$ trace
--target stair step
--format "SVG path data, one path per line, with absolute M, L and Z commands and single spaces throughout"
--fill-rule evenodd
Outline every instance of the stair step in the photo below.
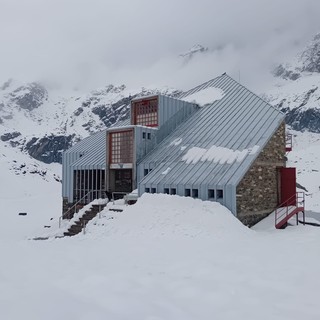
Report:
M 73 236 L 78 234 L 81 232 L 71 232 L 67 231 L 69 232 L 64 232 L 64 236 Z
M 64 232 L 64 236 L 73 236 L 82 232 L 84 226 L 90 221 L 97 216 L 97 214 L 103 210 L 106 206 L 107 205 L 92 205 L 91 209 L 86 211 L 85 212 L 83 216 L 77 221 L 75 221 L 73 225 L 69 227 L 68 231 L 66 232 Z

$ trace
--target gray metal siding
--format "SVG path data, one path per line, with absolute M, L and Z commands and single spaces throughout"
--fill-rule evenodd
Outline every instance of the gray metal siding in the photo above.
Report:
M 62 158 L 62 165 L 63 169 L 62 176 L 62 197 L 68 197 L 69 202 L 73 202 L 73 178 L 74 170 L 81 170 L 104 169 L 106 160 L 106 130 L 97 133 L 84 139 L 76 144 L 72 147 L 63 153 Z
M 143 193 L 145 186 L 157 185 L 161 193 L 164 187 L 178 185 L 179 195 L 183 195 L 183 187 L 199 189 L 199 196 L 204 200 L 208 198 L 207 189 L 222 189 L 224 193 L 223 203 L 236 215 L 236 186 L 257 156 L 284 119 L 284 115 L 228 76 L 223 75 L 179 96 L 182 98 L 211 86 L 222 89 L 225 95 L 222 99 L 202 108 L 198 111 L 172 133 L 149 155 L 142 161 L 141 166 L 146 167 L 150 163 L 156 163 L 156 167 L 152 172 L 142 179 L 139 194 Z M 193 146 L 207 150 L 214 146 L 225 148 L 229 150 L 242 151 L 259 145 L 259 150 L 253 154 L 247 154 L 241 162 L 234 159 L 232 163 L 208 161 L 200 161 L 188 164 L 181 159 Z M 179 139 L 183 140 L 180 145 L 174 145 L 173 141 Z M 168 167 L 172 168 L 166 175 L 162 174 Z
M 188 102 L 170 97 L 162 95 L 159 95 L 158 98 L 158 124 L 159 128 L 163 125 L 175 114 L 180 110 L 183 109 L 187 112 L 188 112 L 196 107 L 197 106 L 193 103 Z

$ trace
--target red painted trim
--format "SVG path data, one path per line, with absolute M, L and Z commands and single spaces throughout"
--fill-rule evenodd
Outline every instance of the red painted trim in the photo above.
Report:
M 293 168 L 282 167 L 284 168 L 280 168 L 280 203 L 283 203 L 289 199 L 291 199 L 292 204 L 288 203 L 288 205 L 294 205 L 295 201 L 294 197 L 296 193 L 296 168 L 292 167 Z
M 113 162 L 112 161 L 112 135 L 115 134 L 122 133 L 126 133 L 128 132 L 132 134 L 132 139 L 134 140 L 134 134 L 133 129 L 127 129 L 125 130 L 121 130 L 113 131 L 108 133 L 109 137 L 109 165 L 115 163 Z M 134 145 L 134 141 L 133 142 Z
M 158 97 L 156 96 L 157 97 L 148 98 L 137 101 L 133 101 L 131 104 L 131 124 L 134 125 L 142 125 L 150 127 L 157 127 L 158 125 L 158 114 L 159 110 L 158 103 Z M 151 124 L 147 122 L 145 123 L 138 123 L 137 118 L 138 120 L 138 115 L 141 115 L 145 114 L 146 116 L 146 121 L 151 120 L 149 115 L 149 120 L 147 116 L 154 112 L 152 112 L 151 108 L 153 107 L 155 108 L 156 118 L 156 123 L 152 122 Z M 155 102 L 155 104 L 151 107 L 151 102 Z

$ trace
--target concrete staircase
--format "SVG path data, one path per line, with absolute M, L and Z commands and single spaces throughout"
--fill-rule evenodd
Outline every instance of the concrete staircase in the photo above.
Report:
M 98 213 L 102 211 L 105 208 L 106 204 L 101 205 L 97 204 L 93 204 L 90 210 L 85 211 L 84 215 L 77 221 L 70 227 L 69 228 L 67 232 L 64 232 L 64 236 L 73 236 L 82 232 L 85 227 L 89 221 L 96 217 Z

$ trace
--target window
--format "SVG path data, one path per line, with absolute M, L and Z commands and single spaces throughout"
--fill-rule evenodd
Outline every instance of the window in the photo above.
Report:
M 214 199 L 215 197 L 215 190 L 213 189 L 208 189 L 208 199 Z
M 223 190 L 222 189 L 218 189 L 217 192 L 217 199 L 223 199 Z
M 146 132 L 143 132 L 142 134 L 142 138 L 145 139 L 146 139 Z
M 170 191 L 171 196 L 172 195 L 176 195 L 176 188 L 171 188 Z
M 192 189 L 192 197 L 194 198 L 198 198 L 198 189 Z
M 191 196 L 191 190 L 189 189 L 185 189 L 185 196 L 187 197 Z
M 150 188 L 145 188 L 145 192 L 148 193 L 150 192 Z
M 134 131 L 131 130 L 127 131 L 111 132 L 109 135 L 109 149 L 110 163 L 132 163 L 133 161 L 133 132 Z
M 146 176 L 149 172 L 149 170 L 148 169 L 144 169 L 144 176 Z
M 151 133 L 147 133 L 147 139 L 149 139 L 150 141 L 151 137 Z
M 156 193 L 156 188 L 151 188 L 151 192 L 152 194 Z
M 147 126 L 154 127 L 158 126 L 158 101 L 157 97 L 153 97 L 155 98 L 151 98 L 138 101 L 132 101 L 133 116 L 132 120 L 134 125 L 142 125 Z
M 165 194 L 169 194 L 169 188 L 164 188 L 164 192 Z

